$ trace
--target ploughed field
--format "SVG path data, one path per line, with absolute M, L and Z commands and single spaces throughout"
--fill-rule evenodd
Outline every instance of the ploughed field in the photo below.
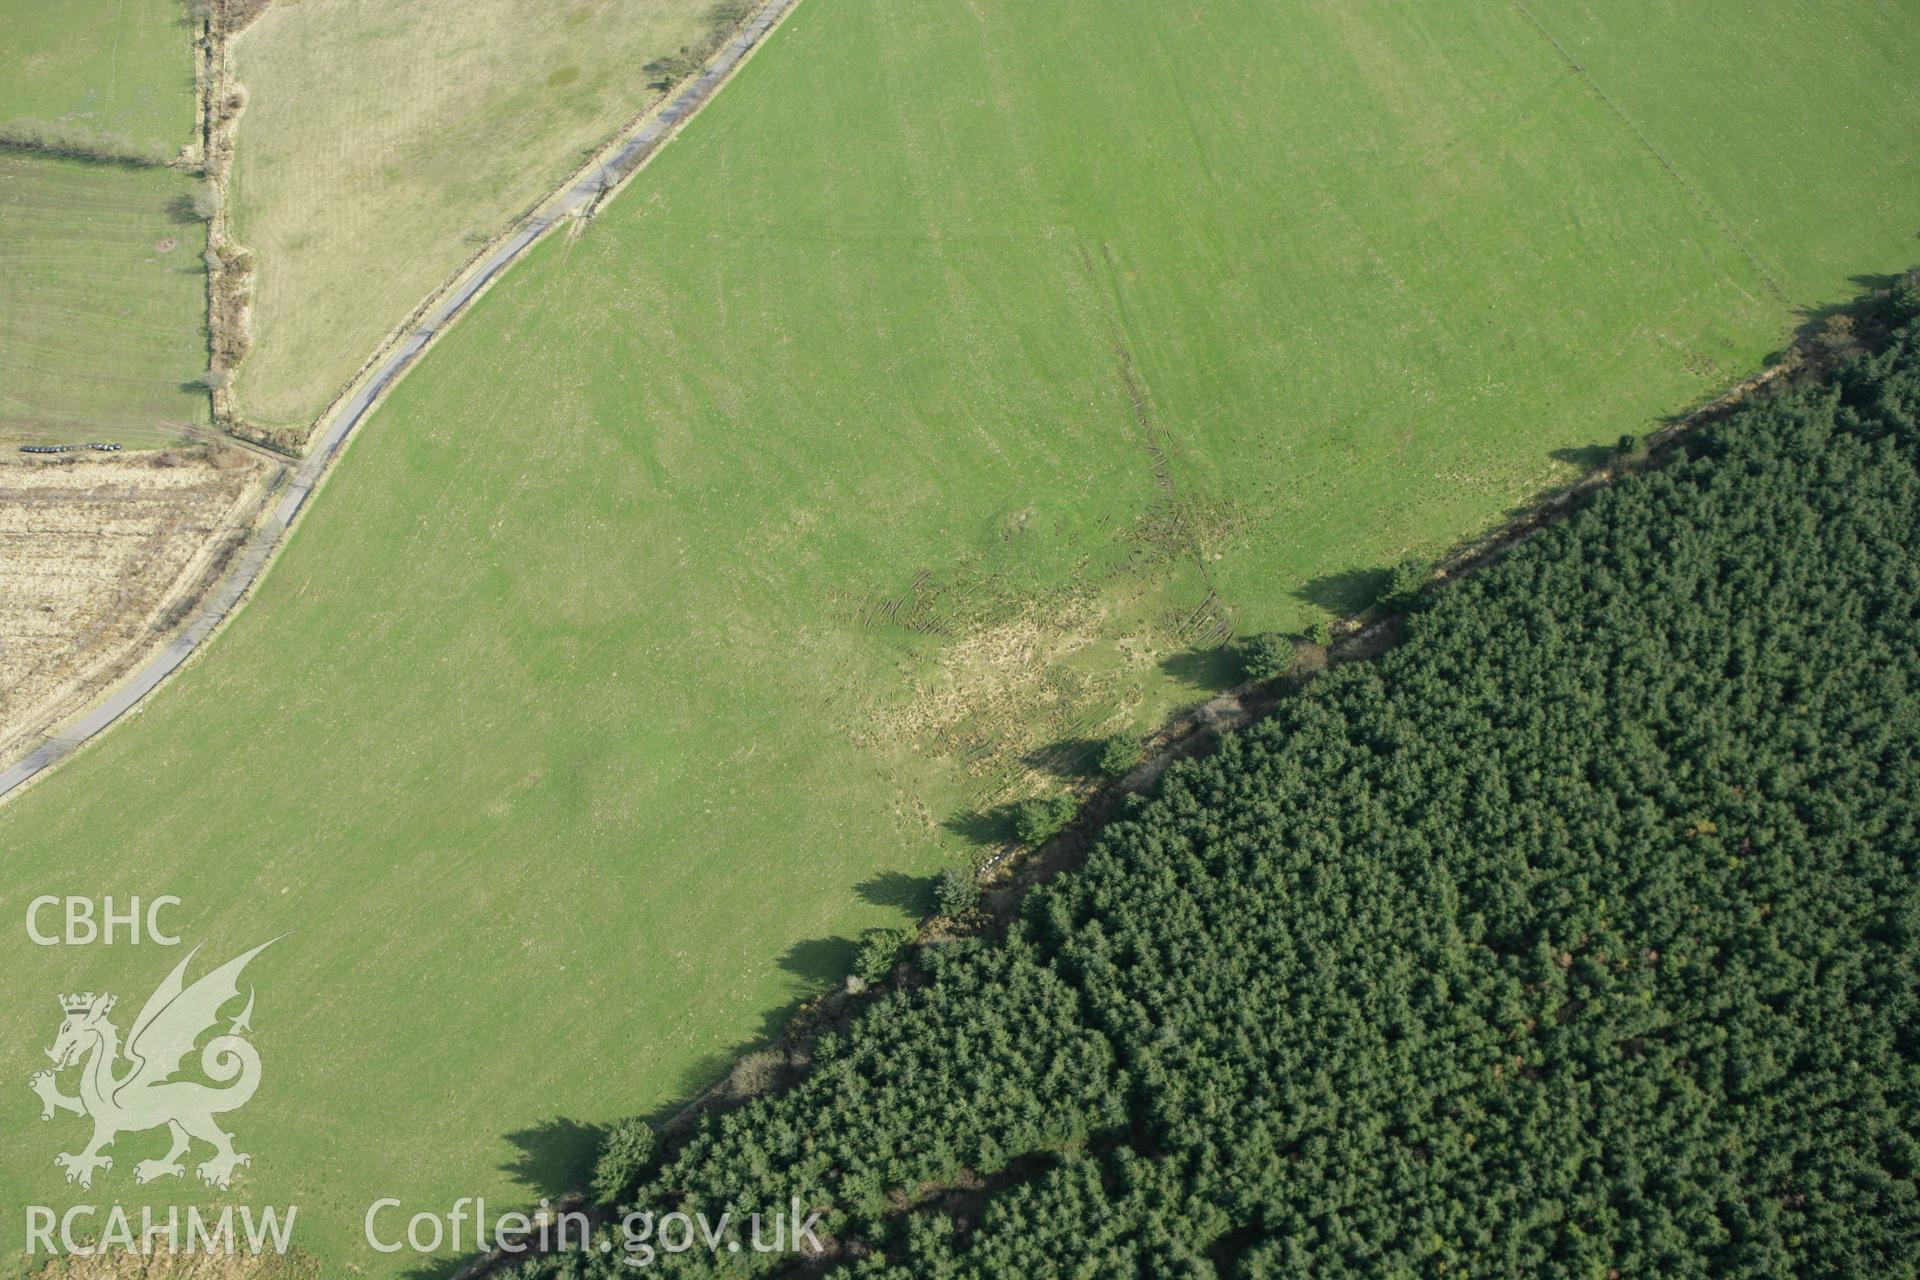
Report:
M 920 909 L 926 874 L 979 852 L 995 806 L 1047 786 L 1088 741 L 1203 697 L 1221 634 L 1295 625 L 1365 603 L 1385 566 L 1480 531 L 1597 455 L 1756 370 L 1803 316 L 1914 256 L 1920 14 L 1717 2 L 1616 24 L 1580 6 L 1166 4 L 1131 8 L 993 0 L 952 7 L 808 0 L 712 107 L 580 236 L 550 238 L 449 333 L 368 425 L 248 609 L 196 667 L 66 769 L 0 810 L 3 894 L 172 892 L 210 964 L 289 929 L 249 970 L 266 1083 L 229 1125 L 254 1157 L 232 1198 L 299 1206 L 302 1247 L 385 1274 L 412 1266 L 361 1244 L 361 1217 L 378 1196 L 442 1210 L 463 1194 L 521 1203 L 572 1185 L 595 1123 L 684 1096 L 843 969 L 858 931 Z M 175 959 L 161 948 L 37 949 L 16 934 L 0 1030 L 16 1044 L 51 1043 L 59 990 L 111 987 L 133 1008 Z M 49 1161 L 78 1137 L 23 1105 L 0 1116 L 12 1160 L 3 1189 L 21 1203 L 74 1203 Z M 191 1188 L 133 1186 L 125 1171 L 165 1142 L 132 1136 L 89 1197 L 192 1196 Z
M 39 744 L 42 734 L 75 715 L 184 619 L 192 601 L 223 565 L 264 501 L 270 469 L 239 449 L 196 446 L 183 450 L 124 452 L 105 459 L 91 450 L 49 458 L 0 454 L 0 672 L 0 764 L 10 763 Z
M 0 0 L 0 399 L 0 762 L 12 762 L 124 672 L 173 625 L 219 555 L 219 538 L 250 511 L 265 471 L 246 456 L 193 439 L 208 419 L 208 395 L 198 381 L 208 366 L 205 200 L 190 174 L 161 167 L 190 149 L 194 128 L 193 28 L 179 0 L 34 4 Z

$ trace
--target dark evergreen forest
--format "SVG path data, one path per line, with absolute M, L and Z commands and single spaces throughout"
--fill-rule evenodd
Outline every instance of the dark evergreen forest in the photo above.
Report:
M 833 1253 L 810 1267 L 866 1278 L 1610 1276 L 1920 1276 L 1920 318 L 1912 287 L 1881 301 L 1879 350 L 1837 348 L 1825 370 L 1692 432 L 1665 463 L 1626 475 L 1492 566 L 1418 600 L 1396 649 L 1320 676 L 1205 759 L 1178 764 L 1098 835 L 1086 865 L 1031 893 L 1008 937 L 918 947 L 913 980 L 877 997 L 844 1033 L 825 1037 L 793 1086 L 708 1117 L 617 1199 L 656 1210 L 825 1206 Z M 794 1265 L 747 1251 L 659 1258 L 654 1269 L 685 1276 Z M 529 1263 L 541 1275 L 627 1274 L 619 1253 Z

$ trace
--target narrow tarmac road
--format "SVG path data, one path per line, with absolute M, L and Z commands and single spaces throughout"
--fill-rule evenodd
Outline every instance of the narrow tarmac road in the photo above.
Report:
M 561 193 L 450 290 L 333 413 L 274 509 L 256 526 L 227 573 L 199 604 L 186 626 L 162 650 L 82 716 L 60 728 L 32 752 L 0 773 L 0 801 L 49 769 L 122 718 L 193 655 L 239 605 L 261 577 L 308 500 L 337 459 L 345 443 L 383 393 L 404 373 L 437 332 L 455 320 L 473 298 L 556 224 L 583 211 L 647 162 L 672 135 L 698 112 L 798 0 L 769 0 L 727 43 L 698 76 L 686 82 L 609 157 Z

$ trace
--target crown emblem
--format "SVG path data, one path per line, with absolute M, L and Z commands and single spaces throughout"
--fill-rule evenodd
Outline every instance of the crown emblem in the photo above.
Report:
M 60 999 L 62 1010 L 70 1014 L 83 1013 L 90 1009 L 96 997 L 96 993 L 90 992 L 63 995 Z M 110 1009 L 113 1002 L 112 997 L 107 997 L 106 1008 Z

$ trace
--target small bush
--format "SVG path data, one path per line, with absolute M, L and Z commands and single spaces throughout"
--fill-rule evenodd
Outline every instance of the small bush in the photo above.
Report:
M 219 196 L 217 188 L 208 183 L 197 183 L 191 191 L 180 194 L 170 199 L 166 206 L 169 213 L 177 222 L 210 222 L 219 210 Z
M 1333 641 L 1332 623 L 1328 620 L 1323 618 L 1314 621 L 1302 632 L 1302 639 L 1304 643 L 1322 648 L 1330 647 Z
M 1894 287 L 1889 295 L 1888 310 L 1890 324 L 1897 328 L 1920 318 L 1920 267 L 1916 267 L 1905 274 Z
M 1243 673 L 1247 679 L 1257 682 L 1268 682 L 1285 676 L 1294 667 L 1295 645 L 1293 639 L 1280 633 L 1268 632 L 1251 636 L 1242 641 L 1237 650 Z
M 955 866 L 947 869 L 942 875 L 936 888 L 936 901 L 940 912 L 949 917 L 961 917 L 975 910 L 980 903 L 981 891 L 977 873 L 971 866 Z
M 611 1206 L 621 1203 L 631 1196 L 651 1167 L 657 1148 L 656 1135 L 645 1121 L 637 1117 L 629 1117 L 616 1122 L 608 1131 L 601 1144 L 592 1175 L 591 1190 L 597 1203 Z
M 728 1076 L 727 1091 L 733 1098 L 743 1100 L 766 1091 L 777 1081 L 785 1060 L 782 1055 L 773 1051 L 763 1050 L 746 1054 L 737 1062 Z
M 1014 810 L 1014 827 L 1016 836 L 1022 843 L 1035 846 L 1043 844 L 1068 826 L 1078 813 L 1079 803 L 1069 795 L 1057 794 L 1052 796 L 1031 798 L 1020 803 Z
M 1145 757 L 1145 745 L 1141 739 L 1133 735 L 1123 734 L 1109 738 L 1101 749 L 1097 762 L 1098 771 L 1106 777 L 1116 779 L 1124 777 L 1140 765 Z
M 912 930 L 901 927 L 869 929 L 862 936 L 855 955 L 855 976 L 869 984 L 876 984 L 886 980 L 908 946 L 914 941 L 915 935 Z
M 1432 568 L 1427 562 L 1415 557 L 1410 557 L 1401 561 L 1394 569 L 1389 587 L 1383 602 L 1392 606 L 1403 607 L 1413 602 L 1432 580 Z
M 665 56 L 647 64 L 644 69 L 656 77 L 654 84 L 656 88 L 669 89 L 692 75 L 700 69 L 701 61 L 684 48 L 679 53 Z
M 251 23 L 267 9 L 272 0 L 226 0 L 225 4 L 218 6 L 215 10 L 222 32 L 230 36 L 237 33 Z
M 1615 458 L 1626 458 L 1632 456 L 1638 447 L 1638 440 L 1632 433 L 1625 433 L 1620 436 L 1614 449 Z

